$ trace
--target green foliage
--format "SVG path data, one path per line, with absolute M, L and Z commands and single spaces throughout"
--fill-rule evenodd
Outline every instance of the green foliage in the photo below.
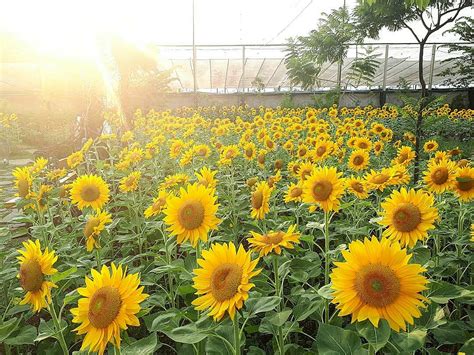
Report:
M 455 34 L 459 36 L 460 41 L 470 43 L 471 45 L 462 45 L 454 43 L 447 45 L 449 53 L 456 52 L 461 52 L 458 56 L 451 58 L 442 61 L 442 64 L 449 64 L 449 67 L 442 71 L 438 76 L 447 77 L 443 84 L 447 85 L 461 87 L 467 87 L 474 82 L 474 46 L 472 46 L 474 43 L 474 19 L 470 17 L 463 17 L 458 20 L 453 28 L 447 32 Z
M 375 74 L 381 62 L 378 60 L 379 54 L 374 54 L 375 48 L 369 46 L 363 48 L 364 52 L 362 56 L 357 58 L 352 62 L 348 76 L 350 80 L 352 80 L 351 84 L 357 88 L 360 84 L 363 84 L 370 87 L 372 85 Z

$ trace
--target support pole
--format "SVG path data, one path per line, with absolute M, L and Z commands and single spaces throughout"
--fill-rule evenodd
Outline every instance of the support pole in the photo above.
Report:
M 428 90 L 430 91 L 432 90 L 432 86 L 434 73 L 435 57 L 436 51 L 436 44 L 433 44 L 432 46 L 432 50 L 430 68 L 428 86 Z
M 385 53 L 384 64 L 383 73 L 382 90 L 380 93 L 380 106 L 382 107 L 386 102 L 386 84 L 387 74 L 388 62 L 389 46 L 387 43 L 385 46 Z
M 196 107 L 198 103 L 197 100 L 197 74 L 196 55 L 195 34 L 195 0 L 193 0 L 192 3 L 192 39 L 193 59 L 193 82 L 194 102 L 194 103 Z

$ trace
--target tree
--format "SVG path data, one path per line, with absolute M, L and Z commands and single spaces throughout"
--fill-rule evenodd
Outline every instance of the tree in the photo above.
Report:
M 447 78 L 444 82 L 445 85 L 451 85 L 457 87 L 462 87 L 466 88 L 474 82 L 474 47 L 455 43 L 447 45 L 449 53 L 456 52 L 460 52 L 460 55 L 455 57 L 444 60 L 442 63 L 450 63 L 450 66 L 438 75 Z M 444 32 L 447 32 L 457 34 L 462 42 L 466 42 L 472 44 L 474 43 L 474 18 L 462 17 L 457 21 L 455 26 L 450 30 Z
M 418 62 L 418 67 L 419 81 L 421 89 L 421 96 L 419 104 L 415 130 L 416 134 L 415 152 L 416 152 L 414 172 L 413 178 L 415 183 L 419 180 L 419 159 L 421 143 L 423 111 L 429 103 L 427 90 L 423 70 L 423 60 L 425 45 L 432 34 L 438 31 L 450 23 L 456 20 L 462 10 L 472 5 L 472 0 L 360 0 L 354 11 L 354 14 L 360 31 L 364 32 L 366 36 L 373 38 L 377 38 L 379 33 L 382 28 L 386 28 L 392 31 L 397 31 L 404 28 L 409 30 L 419 45 Z M 416 33 L 414 23 L 419 21 L 423 26 L 423 31 Z
M 330 14 L 323 13 L 323 17 L 321 18 L 317 29 L 311 31 L 308 36 L 300 36 L 295 39 L 290 39 L 287 45 L 285 61 L 289 77 L 293 85 L 299 85 L 304 89 L 311 89 L 315 86 L 320 86 L 319 76 L 323 64 L 327 63 L 331 64 L 338 63 L 337 81 L 336 85 L 340 88 L 341 84 L 341 80 L 343 59 L 347 56 L 347 53 L 350 43 L 361 42 L 363 38 L 360 38 L 357 26 L 352 20 L 346 6 L 333 10 Z

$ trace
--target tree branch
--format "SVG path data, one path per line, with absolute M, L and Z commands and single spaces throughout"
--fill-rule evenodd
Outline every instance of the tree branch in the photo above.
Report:
M 420 9 L 416 8 L 415 11 L 417 15 L 418 15 L 421 20 L 422 23 L 426 30 L 430 31 L 431 30 L 431 26 L 428 26 L 425 21 L 423 17 L 423 13 Z
M 418 43 L 422 43 L 421 42 L 419 38 L 415 32 L 405 21 L 401 21 L 401 22 L 405 28 L 409 29 L 411 33 L 412 33 Z

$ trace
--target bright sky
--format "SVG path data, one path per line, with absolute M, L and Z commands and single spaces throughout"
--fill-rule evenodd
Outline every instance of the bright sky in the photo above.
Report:
M 134 42 L 142 44 L 148 43 L 165 44 L 192 44 L 192 0 L 175 0 L 171 1 L 143 0 L 126 1 L 114 0 L 83 0 L 79 1 L 49 0 L 12 0 L 3 2 L 0 14 L 0 29 L 17 33 L 47 51 L 78 52 L 78 47 L 87 52 L 88 43 L 97 32 L 117 32 Z M 343 0 L 219 0 L 195 0 L 196 34 L 196 44 L 284 43 L 287 37 L 307 34 L 310 30 L 315 28 L 322 12 L 328 12 L 333 8 L 343 5 Z M 385 30 L 378 41 L 385 42 L 413 42 L 412 35 L 407 31 L 399 31 L 396 35 Z M 431 41 L 451 41 L 455 39 L 438 33 L 432 37 Z M 353 7 L 357 0 L 347 0 L 348 7 Z M 465 14 L 474 15 L 474 10 L 466 10 Z

